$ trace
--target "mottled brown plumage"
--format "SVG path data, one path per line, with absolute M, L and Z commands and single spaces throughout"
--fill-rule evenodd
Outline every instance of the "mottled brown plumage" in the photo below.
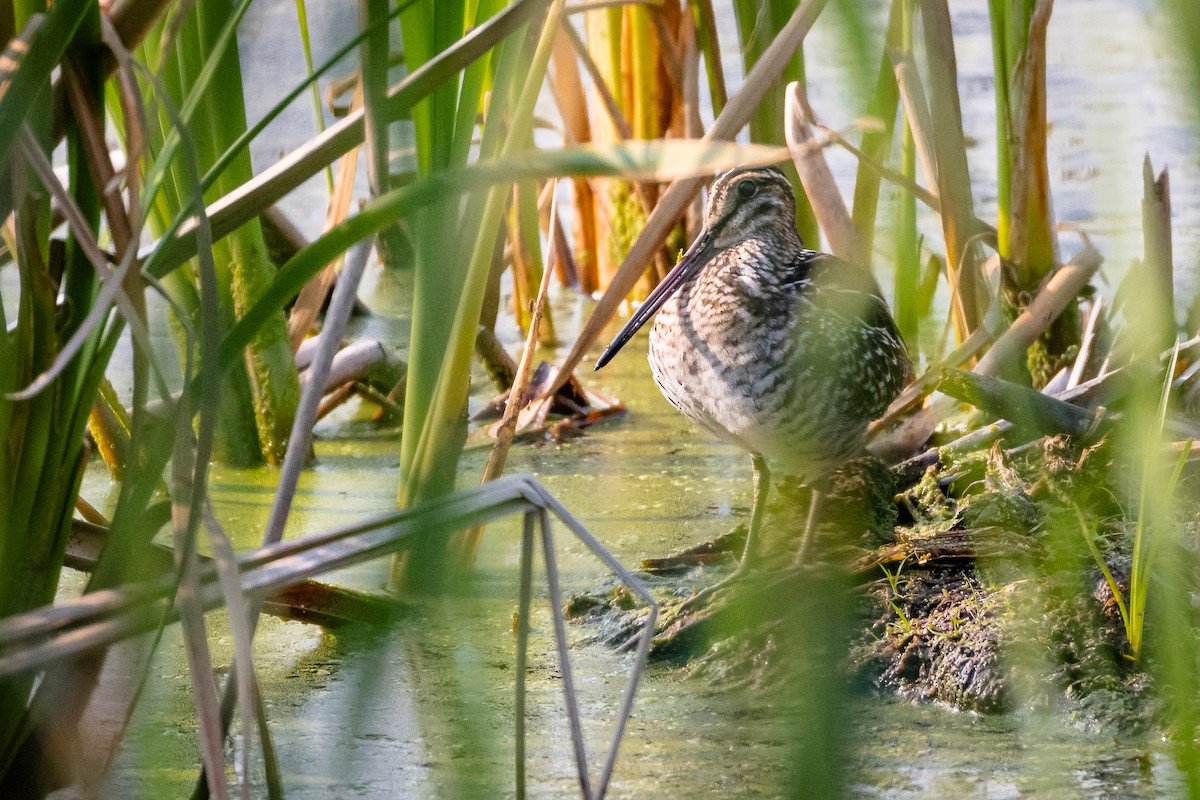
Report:
M 675 268 L 654 291 L 596 363 L 599 369 L 658 310 L 650 336 L 649 359 L 656 382 L 669 402 L 700 427 L 750 452 L 755 474 L 755 501 L 743 564 L 753 560 L 769 478 L 768 466 L 813 482 L 834 465 L 862 453 L 866 424 L 879 417 L 901 389 L 911 369 L 905 346 L 873 277 L 859 266 L 804 248 L 795 226 L 795 202 L 789 182 L 777 167 L 735 169 L 720 176 L 713 184 L 703 230 Z

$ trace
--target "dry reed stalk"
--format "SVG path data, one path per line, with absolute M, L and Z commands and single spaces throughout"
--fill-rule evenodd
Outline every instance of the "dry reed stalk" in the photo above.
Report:
M 530 323 L 523 351 L 519 361 L 502 417 L 494 429 L 496 439 L 483 471 L 480 483 L 492 482 L 501 475 L 512 443 L 533 371 L 533 361 L 539 341 L 539 331 L 553 264 L 557 259 L 557 240 L 551 239 L 546 263 L 536 298 L 532 305 Z M 463 562 L 467 567 L 474 564 L 483 531 L 483 525 L 475 525 L 467 532 L 462 553 Z M 557 195 L 552 189 L 550 216 L 552 226 L 558 223 Z
M 814 116 L 803 88 L 799 82 L 790 82 L 786 89 L 786 118 L 785 131 L 787 144 L 792 154 L 792 160 L 818 222 L 826 236 L 832 253 L 853 263 L 868 266 L 865 250 L 821 148 L 815 145 L 811 122 Z
M 344 258 L 340 256 L 306 284 L 298 295 L 288 320 L 289 338 L 293 353 L 297 350 L 307 334 L 311 330 L 335 280 Z M 329 201 L 324 231 L 328 231 L 348 217 L 352 198 L 360 146 L 356 145 L 339 158 L 333 193 Z M 351 108 L 352 113 L 363 109 L 363 83 L 361 78 L 355 86 Z
M 1081 340 L 1079 352 L 1070 372 L 1065 388 L 1070 389 L 1075 388 L 1083 380 L 1092 356 L 1096 339 L 1097 327 L 1104 308 L 1104 302 L 1102 296 L 1098 295 L 1093 299 L 1091 309 L 1087 319 Z
M 545 190 L 539 197 L 538 207 L 539 221 L 548 242 L 552 237 L 556 240 L 554 245 L 557 249 L 557 257 L 553 266 L 560 286 L 580 288 L 580 269 L 575 257 L 571 251 L 570 242 L 567 236 L 561 217 L 551 218 L 549 190 L 555 186 L 556 182 L 551 181 L 546 183 Z
M 936 213 L 940 213 L 940 202 L 934 192 L 910 179 L 904 174 L 885 165 L 860 148 L 852 144 L 840 132 L 814 120 L 811 126 L 823 134 L 830 143 L 840 146 L 856 158 L 860 164 L 897 187 L 911 194 L 919 201 Z
M 938 186 L 936 159 L 931 135 L 933 124 L 928 105 L 915 62 L 911 54 L 890 50 L 899 94 L 908 124 L 913 136 L 918 162 L 921 166 L 926 183 L 935 190 Z
M 575 32 L 569 22 L 565 22 L 556 39 L 552 58 L 554 73 L 551 88 L 562 117 L 564 137 L 568 143 L 581 144 L 590 142 L 592 138 L 586 98 L 577 60 L 578 49 L 573 45 L 569 31 Z M 588 180 L 575 177 L 572 181 L 574 197 L 574 222 L 575 256 L 579 289 L 589 295 L 600 287 L 597 269 L 597 242 L 594 194 Z

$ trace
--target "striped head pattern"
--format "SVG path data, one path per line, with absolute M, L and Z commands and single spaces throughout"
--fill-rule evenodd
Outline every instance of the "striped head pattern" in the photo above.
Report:
M 747 239 L 778 235 L 781 224 L 794 232 L 796 204 L 791 185 L 782 171 L 774 166 L 736 168 L 719 175 L 711 187 L 705 223 L 715 249 L 724 249 Z

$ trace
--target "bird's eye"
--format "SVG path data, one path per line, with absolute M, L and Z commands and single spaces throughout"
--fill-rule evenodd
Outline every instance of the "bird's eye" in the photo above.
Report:
M 758 190 L 757 182 L 748 180 L 742 182 L 738 185 L 737 192 L 739 200 L 744 201 L 749 200 L 757 194 Z

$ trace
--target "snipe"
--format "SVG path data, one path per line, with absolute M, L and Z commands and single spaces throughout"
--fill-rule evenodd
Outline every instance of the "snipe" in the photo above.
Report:
M 795 556 L 801 560 L 815 517 L 820 482 L 832 466 L 863 453 L 865 429 L 899 393 L 911 369 L 906 348 L 872 275 L 852 263 L 804 248 L 795 226 L 795 199 L 785 175 L 775 167 L 734 169 L 718 177 L 711 187 L 705 222 L 697 239 L 600 356 L 595 369 L 602 368 L 655 312 L 659 312 L 650 334 L 649 360 L 656 382 L 667 400 L 695 424 L 750 453 L 754 478 L 753 508 L 745 548 L 736 575 L 755 563 L 771 468 L 804 479 L 815 490 L 804 537 Z

